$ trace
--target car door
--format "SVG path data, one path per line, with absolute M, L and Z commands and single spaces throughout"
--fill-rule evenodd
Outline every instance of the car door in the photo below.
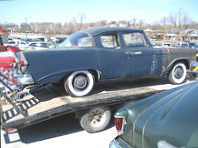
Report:
M 125 44 L 126 51 L 127 65 L 127 75 L 130 76 L 147 76 L 160 74 L 162 69 L 162 50 L 159 48 L 155 48 L 151 45 L 149 43 L 147 38 L 145 38 L 145 36 L 143 32 L 131 32 L 127 33 L 123 33 L 122 37 Z
M 121 78 L 126 76 L 127 67 L 126 66 L 127 61 L 126 60 L 126 56 L 125 51 L 120 43 L 120 37 L 119 33 L 106 33 L 101 35 L 100 35 L 97 37 L 99 49 L 99 54 L 98 63 L 101 74 L 101 78 L 104 79 L 110 79 Z

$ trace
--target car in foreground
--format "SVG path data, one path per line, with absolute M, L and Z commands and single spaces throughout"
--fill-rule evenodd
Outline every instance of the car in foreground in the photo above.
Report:
M 110 143 L 110 148 L 121 148 L 119 147 L 128 148 L 189 148 L 193 148 L 198 147 L 198 116 L 197 118 L 198 110 L 197 106 L 198 102 L 198 82 L 182 86 L 178 87 L 155 95 L 144 99 L 133 104 L 127 106 L 115 113 L 115 123 L 117 131 L 119 135 Z
M 63 84 L 67 93 L 73 96 L 84 96 L 90 93 L 94 86 L 95 82 L 114 79 L 120 79 L 154 77 L 167 75 L 171 83 L 175 84 L 179 84 L 184 82 L 186 78 L 186 69 L 188 69 L 191 62 L 196 59 L 194 57 L 197 50 L 190 48 L 173 49 L 163 48 L 155 48 L 143 30 L 139 29 L 106 27 L 107 28 L 92 28 L 79 31 L 70 36 L 56 49 L 37 50 L 31 51 L 24 51 L 19 57 L 24 64 L 22 70 L 20 79 L 24 75 L 28 81 L 26 84 L 34 84 L 41 85 L 50 83 Z

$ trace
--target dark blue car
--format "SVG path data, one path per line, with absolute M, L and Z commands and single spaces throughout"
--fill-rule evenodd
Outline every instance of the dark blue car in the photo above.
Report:
M 18 80 L 23 84 L 36 84 L 40 85 L 48 83 L 63 83 L 65 88 L 66 92 L 73 96 L 83 96 L 88 94 L 93 88 L 95 83 L 102 80 L 151 77 L 168 75 L 170 82 L 174 84 L 178 84 L 184 82 L 186 78 L 186 71 L 189 67 L 191 60 L 194 60 L 194 56 L 196 52 L 195 49 L 180 49 L 172 48 L 171 50 L 168 48 L 156 48 L 151 42 L 143 30 L 128 28 L 91 28 L 77 32 L 67 38 L 60 46 L 60 48 L 52 49 L 30 51 L 26 51 L 19 55 L 20 71 L 20 75 L 18 75 Z

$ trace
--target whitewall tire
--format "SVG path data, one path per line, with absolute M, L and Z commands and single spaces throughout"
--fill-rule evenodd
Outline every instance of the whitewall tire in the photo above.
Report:
M 82 70 L 84 71 L 76 71 L 71 74 L 67 79 L 65 82 L 64 86 L 67 93 L 71 95 L 72 96 L 78 97 L 83 96 L 84 96 L 90 93 L 94 86 L 95 82 L 94 76 L 88 71 L 86 70 Z
M 180 62 L 179 62 L 175 64 L 171 71 L 169 75 L 169 79 L 170 83 L 175 84 L 179 84 L 183 83 L 186 79 L 187 73 L 186 65 L 184 63 Z

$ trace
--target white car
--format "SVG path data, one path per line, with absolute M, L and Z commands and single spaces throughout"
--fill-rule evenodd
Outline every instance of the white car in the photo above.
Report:
M 189 43 L 183 42 L 179 42 L 175 44 L 175 47 L 180 48 L 185 47 L 189 47 Z
M 33 47 L 35 49 L 46 49 L 51 48 L 55 48 L 57 47 L 53 44 L 44 42 L 32 42 L 30 43 L 29 43 L 28 47 Z

